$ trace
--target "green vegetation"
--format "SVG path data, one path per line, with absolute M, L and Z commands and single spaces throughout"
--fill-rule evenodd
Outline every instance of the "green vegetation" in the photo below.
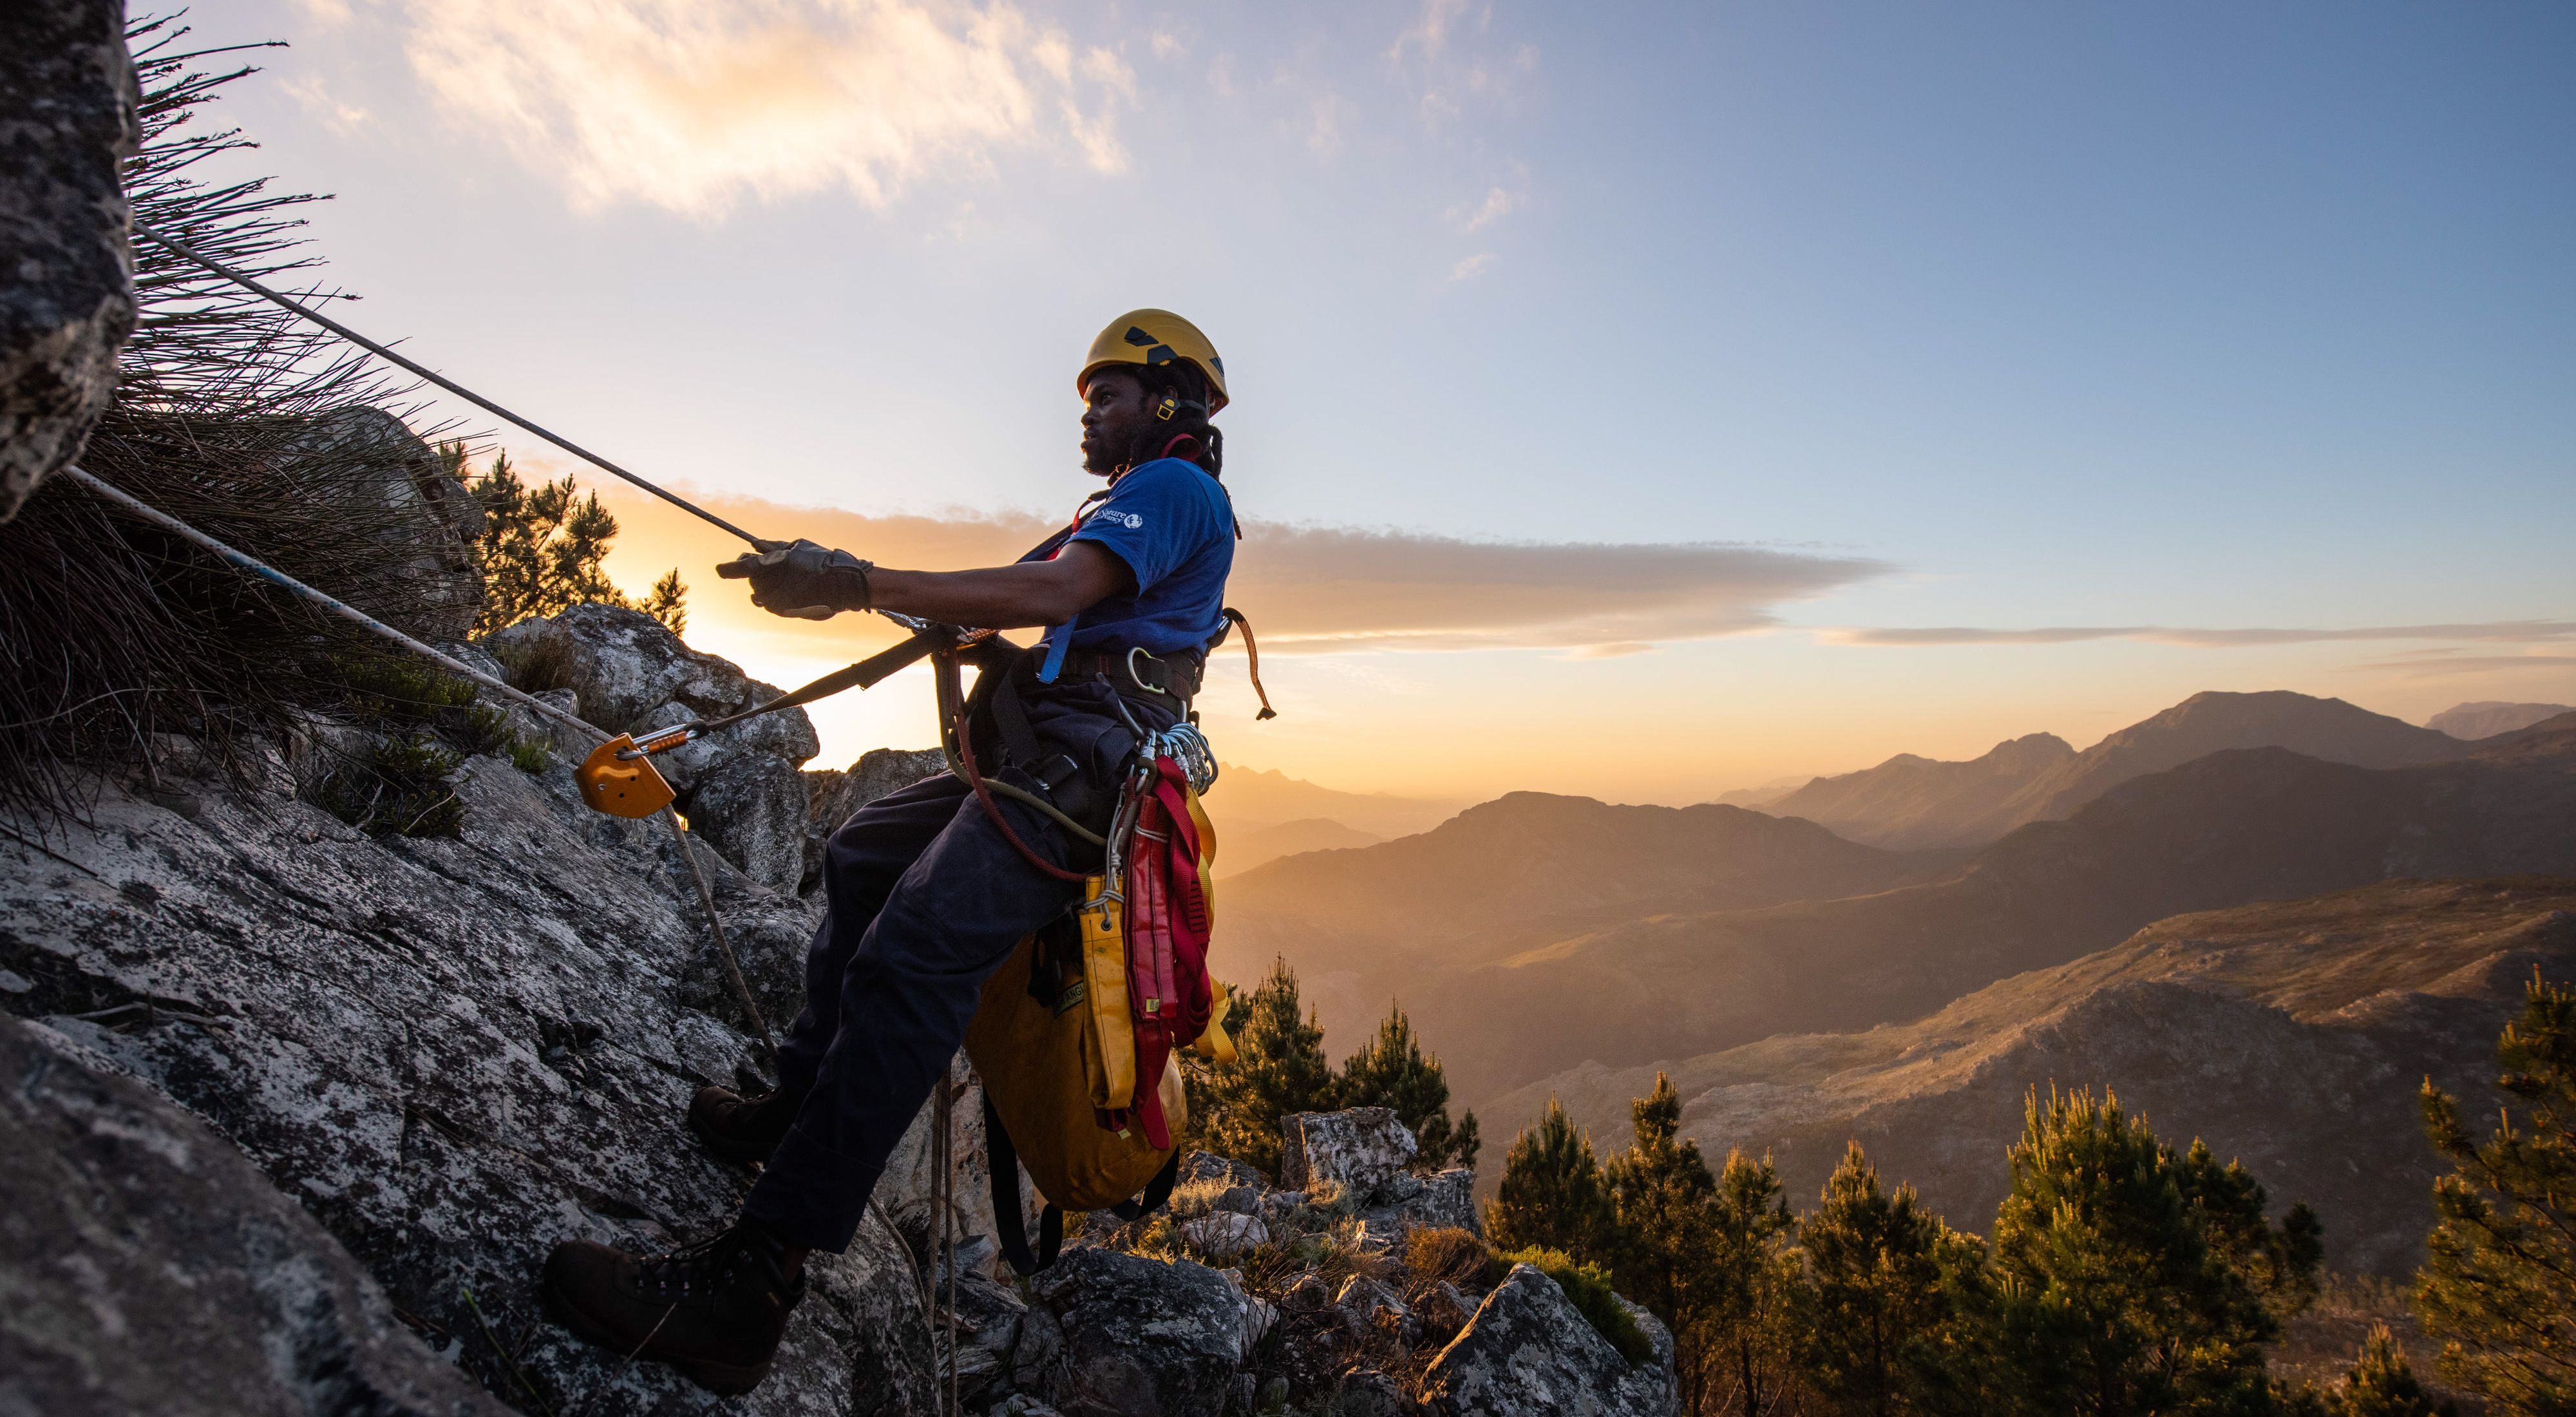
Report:
M 685 586 L 676 567 L 659 579 L 641 602 L 624 595 L 606 576 L 603 562 L 620 528 L 594 492 L 577 497 L 575 479 L 569 474 L 557 482 L 524 483 L 504 454 L 496 454 L 487 471 L 466 484 L 484 511 L 485 525 L 475 551 L 487 599 L 475 633 L 484 635 L 529 618 L 551 616 L 577 604 L 602 603 L 643 611 L 679 635 L 686 626 Z M 437 450 L 450 473 L 463 479 L 467 454 L 464 445 L 450 442 Z
M 1578 1311 L 1632 1365 L 1651 1356 L 1652 1345 L 1620 1302 L 1608 1272 L 1594 1263 L 1576 1261 L 1560 1249 L 1530 1247 L 1495 1256 L 1490 1281 L 1499 1282 L 1514 1265 L 1527 1264 L 1550 1276 Z
M 2265 1191 L 2240 1165 L 2220 1165 L 2204 1146 L 2169 1148 L 2107 1095 L 2032 1096 L 1991 1244 L 1950 1229 L 1905 1186 L 1887 1188 L 1855 1142 L 1806 1215 L 1793 1214 L 1772 1161 L 1733 1152 L 1713 1174 L 1695 1144 L 1680 1137 L 1681 1097 L 1664 1078 L 1633 1106 L 1634 1142 L 1604 1163 L 1558 1105 L 1514 1139 L 1487 1223 L 1497 1247 L 1543 1246 L 1605 1271 L 1614 1286 L 1673 1330 L 1683 1412 L 2138 1414 L 2345 1410 L 2341 1394 L 2279 1390 L 2264 1372 L 2264 1345 L 2316 1292 L 2320 1225 L 2303 1205 L 2270 1222 Z M 2363 1354 L 2373 1391 L 2398 1391 L 2389 1354 Z
M 1557 1100 L 1552 1098 L 1541 1123 L 1517 1136 L 1506 1158 L 1497 1198 L 1487 1206 L 1486 1225 L 1491 1242 L 1501 1249 L 1552 1248 L 1591 1257 L 1609 1257 L 1616 1235 L 1613 1205 L 1588 1136 L 1578 1132 Z
M 1449 1090 L 1441 1064 L 1423 1052 L 1401 1005 L 1392 1005 L 1373 1042 L 1344 1061 L 1337 1086 L 1337 1106 L 1382 1106 L 1390 1108 L 1415 1134 L 1420 1149 L 1416 1164 L 1427 1171 L 1455 1165 L 1473 1167 L 1480 1144 L 1478 1125 L 1471 1111 L 1453 1127 L 1447 1112 Z
M 2456 1169 L 2434 1186 L 2436 1220 L 2414 1297 L 2428 1333 L 2445 1341 L 2440 1364 L 2445 1379 L 2488 1398 L 2500 1414 L 2556 1414 L 2576 1411 L 2576 992 L 2534 975 L 2520 1019 L 2505 1029 L 2498 1045 L 2499 1088 L 2521 1105 L 2500 1110 L 2494 1131 L 2482 1142 L 2467 1129 L 2457 1100 L 2426 1082 L 2421 1102 L 2429 1138 Z
M 1275 1176 L 1280 1162 L 1280 1120 L 1291 1114 L 1363 1106 L 1389 1107 L 1416 1134 L 1418 1170 L 1473 1164 L 1480 1145 L 1476 1120 L 1471 1112 L 1453 1125 L 1447 1110 L 1449 1091 L 1441 1063 L 1423 1052 L 1402 1007 L 1393 1006 L 1374 1040 L 1334 1071 L 1323 1052 L 1321 1026 L 1301 1002 L 1295 974 L 1282 959 L 1250 994 L 1239 996 L 1227 1024 L 1236 1046 L 1237 1060 L 1226 1066 L 1202 1064 L 1191 1054 L 1183 1062 L 1191 1088 L 1191 1144 L 1232 1157 Z

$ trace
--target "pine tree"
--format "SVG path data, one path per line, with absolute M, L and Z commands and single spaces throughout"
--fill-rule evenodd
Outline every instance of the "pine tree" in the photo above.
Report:
M 1787 1390 L 1794 1351 L 1796 1315 L 1806 1306 L 1802 1268 L 1791 1248 L 1797 1225 L 1786 1206 L 1777 1172 L 1768 1156 L 1757 1163 L 1734 1150 L 1720 1172 L 1712 1202 L 1708 1298 L 1701 1307 L 1692 1342 L 1706 1367 L 1704 1392 L 1721 1392 L 1714 1410 L 1758 1414 L 1772 1412 Z
M 530 486 L 521 480 L 505 454 L 499 454 L 484 474 L 467 484 L 486 516 L 475 555 L 484 580 L 486 603 L 474 633 L 486 634 L 526 619 L 557 614 L 576 604 L 598 603 L 643 610 L 677 634 L 686 626 L 685 586 L 676 567 L 658 580 L 642 604 L 631 600 L 606 577 L 603 562 L 620 528 L 594 492 L 577 498 L 574 477 Z M 466 458 L 463 444 L 441 444 L 437 452 L 451 475 L 461 476 Z
M 2505 1029 L 2499 1042 L 2500 1088 L 2523 1105 L 2519 1126 L 2507 1108 L 2483 1145 L 2468 1132 L 2455 1099 L 2425 1081 L 2421 1100 L 2428 1136 L 2456 1168 L 2434 1185 L 2436 1223 L 2427 1239 L 2428 1259 L 2417 1278 L 2416 1305 L 2429 1334 L 2446 1340 L 2440 1364 L 2448 1380 L 2492 1399 L 2503 1413 L 2576 1412 L 2576 991 L 2542 981 L 2534 971 L 2521 1018 Z
M 1615 1210 L 1619 1242 L 1611 1267 L 1620 1292 L 1646 1307 L 1678 1332 L 1686 1326 L 1684 1319 L 1704 1297 L 1712 1240 L 1712 1206 L 1717 1185 L 1695 1142 L 1679 1137 L 1682 1102 L 1668 1077 L 1659 1073 L 1652 1094 L 1632 1101 L 1634 1144 L 1604 1164 L 1604 1179 Z
M 2340 1417 L 2433 1417 L 2450 1409 L 2449 1404 L 2436 1404 L 2423 1389 L 2386 1324 L 2374 1325 L 2365 1339 L 2340 1399 Z
M 2304 1310 L 2315 1297 L 2322 1258 L 2322 1224 L 2306 1202 L 2294 1203 L 2277 1227 L 2267 1221 L 2267 1192 L 2238 1161 L 2220 1167 L 2203 1141 L 2197 1138 L 2175 1164 L 2176 1185 L 2198 1214 L 2204 1234 L 2214 1252 L 2240 1274 L 2277 1320 L 2286 1320 Z
M 1471 1111 L 1454 1128 L 1447 1111 L 1449 1090 L 1441 1062 L 1423 1053 L 1406 1012 L 1394 1003 L 1374 1040 L 1344 1062 L 1338 1086 L 1339 1106 L 1383 1106 L 1392 1109 L 1415 1135 L 1420 1149 L 1416 1164 L 1429 1170 L 1458 1164 L 1473 1167 L 1480 1141 L 1476 1119 Z
M 1508 1150 L 1496 1200 L 1487 1204 L 1486 1225 L 1490 1242 L 1500 1253 L 1533 1247 L 1561 1250 L 1577 1261 L 1599 1263 L 1613 1257 L 1616 1216 L 1590 1138 L 1576 1129 L 1559 1100 L 1553 1098 L 1538 1125 L 1521 1131 Z
M 1275 1177 L 1281 1160 L 1281 1119 L 1294 1113 L 1327 1110 L 1337 1105 L 1337 1085 L 1323 1051 L 1321 1023 L 1302 1009 L 1296 977 L 1283 958 L 1277 958 L 1268 977 L 1246 997 L 1228 1022 L 1238 1053 L 1234 1064 L 1206 1069 L 1202 1094 L 1191 1098 L 1198 1131 L 1207 1149 L 1244 1161 Z
M 1915 1371 L 1935 1358 L 1928 1343 L 1950 1317 L 1942 1261 L 1946 1226 L 1922 1207 L 1912 1187 L 1900 1185 L 1892 1195 L 1881 1190 L 1878 1176 L 1855 1139 L 1823 1189 L 1818 1208 L 1801 1221 L 1798 1238 L 1808 1263 L 1808 1307 L 1799 1324 L 1801 1369 L 1809 1385 L 1837 1411 L 1881 1417 L 1917 1410 Z
M 2108 1094 L 2100 1103 L 2081 1091 L 2027 1102 L 2025 1135 L 2011 1150 L 2012 1187 L 1998 1214 L 1992 1243 L 2005 1377 L 2012 1398 L 2033 1409 L 2114 1417 L 2118 1414 L 2258 1408 L 2269 1396 L 2262 1348 L 2277 1326 L 2246 1280 L 2208 1240 L 2196 1207 L 2179 1184 L 2180 1161 Z

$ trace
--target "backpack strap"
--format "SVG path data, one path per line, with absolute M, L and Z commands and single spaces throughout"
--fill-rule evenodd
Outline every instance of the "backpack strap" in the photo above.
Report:
M 1042 1207 L 1038 1248 L 1033 1255 L 1026 1235 L 1016 1149 L 987 1092 L 983 1100 L 983 1115 L 999 1248 L 1016 1273 L 1024 1277 L 1051 1266 L 1059 1255 L 1063 1232 L 1063 1213 L 1049 1202 Z
M 1180 1150 L 1176 1147 L 1163 1166 L 1149 1182 L 1137 1198 L 1120 1202 L 1109 1209 L 1123 1221 L 1132 1222 L 1163 1207 L 1167 1202 L 1176 1185 Z

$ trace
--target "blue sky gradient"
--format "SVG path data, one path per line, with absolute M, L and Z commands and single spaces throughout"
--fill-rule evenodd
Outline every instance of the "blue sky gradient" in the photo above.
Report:
M 288 38 L 224 104 L 286 186 L 336 192 L 313 229 L 368 329 L 648 471 L 718 494 L 864 513 L 1056 512 L 1080 497 L 1069 374 L 1102 319 L 1139 303 L 1184 310 L 1222 345 L 1233 382 L 1228 478 L 1247 520 L 1536 543 L 1740 543 L 1886 567 L 1760 604 L 1744 633 L 1651 628 L 1626 654 L 1536 631 L 1472 649 L 1322 648 L 1282 658 L 1283 720 L 1226 730 L 1228 757 L 1339 783 L 1469 795 L 1525 785 L 1676 802 L 1789 772 L 1851 769 L 1900 750 L 1956 757 L 2043 727 L 2083 743 L 2201 688 L 2301 688 L 2417 719 L 2461 699 L 2576 699 L 2576 140 L 2576 10 L 2562 5 L 1970 6 L 955 6 L 874 0 L 578 7 L 565 0 L 251 0 L 193 16 L 202 39 Z M 2224 647 L 2107 638 L 2048 644 L 1867 646 L 1853 629 L 2105 627 L 2353 629 L 2546 621 L 2557 629 Z M 833 644 L 779 641 L 692 564 L 707 645 L 782 677 L 844 657 Z M 892 695 L 827 717 L 827 758 L 922 734 L 927 712 Z M 636 563 L 697 544 L 628 510 Z M 1600 751 L 1643 728 L 1660 757 Z

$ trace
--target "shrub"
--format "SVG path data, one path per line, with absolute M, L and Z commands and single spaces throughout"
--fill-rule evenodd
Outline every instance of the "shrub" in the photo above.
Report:
M 1554 1280 L 1575 1308 L 1630 1364 L 1641 1362 L 1651 1355 L 1653 1346 L 1618 1299 L 1607 1272 L 1597 1265 L 1576 1261 L 1559 1249 L 1531 1247 L 1496 1257 L 1488 1274 L 1498 1284 L 1514 1265 L 1529 1264 Z

